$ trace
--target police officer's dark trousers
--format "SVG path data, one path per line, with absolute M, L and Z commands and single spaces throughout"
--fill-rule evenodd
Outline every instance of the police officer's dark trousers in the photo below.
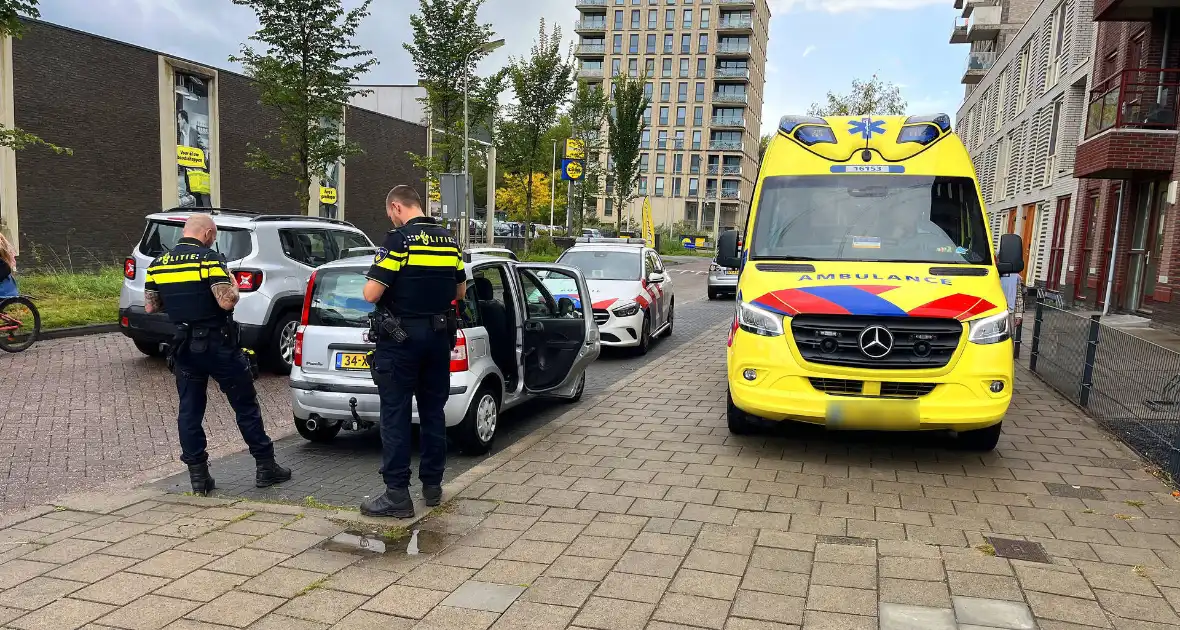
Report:
M 217 382 L 235 412 L 237 424 L 251 454 L 258 460 L 274 460 L 274 447 L 265 431 L 248 360 L 240 348 L 233 344 L 219 331 L 210 331 L 203 352 L 195 352 L 191 342 L 185 342 L 176 353 L 175 375 L 180 402 L 178 421 L 179 436 L 182 452 L 181 461 L 190 465 L 205 463 L 208 459 L 206 437 L 202 424 L 207 402 L 207 388 L 210 377 Z
M 416 397 L 420 425 L 421 447 L 419 478 L 424 486 L 441 485 L 445 466 L 446 448 L 446 431 L 444 410 L 449 394 L 450 370 L 450 337 L 446 331 L 435 331 L 427 318 L 403 318 L 400 325 L 409 337 L 401 344 L 387 338 L 378 342 L 375 352 L 374 374 L 381 401 L 381 437 L 383 445 L 383 460 L 381 473 L 387 487 L 391 489 L 408 489 L 410 478 L 412 403 Z

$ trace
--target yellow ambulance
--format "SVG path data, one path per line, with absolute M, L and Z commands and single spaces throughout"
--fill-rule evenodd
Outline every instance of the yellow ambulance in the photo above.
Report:
M 792 420 L 824 425 L 829 429 L 884 430 L 950 430 L 964 449 L 993 450 L 1013 393 L 1013 325 L 999 276 L 1024 270 L 1024 255 L 1019 235 L 1003 235 L 997 252 L 991 241 L 973 163 L 945 113 L 925 116 L 783 117 L 763 159 L 744 234 L 728 231 L 718 239 L 718 264 L 740 269 L 736 312 L 727 344 L 728 423 L 731 433 L 748 433 L 766 421 Z

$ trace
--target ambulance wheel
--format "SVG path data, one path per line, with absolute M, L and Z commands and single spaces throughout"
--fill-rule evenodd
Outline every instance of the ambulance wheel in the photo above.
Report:
M 730 433 L 736 435 L 746 435 L 754 433 L 758 427 L 752 420 L 749 414 L 737 407 L 727 391 L 727 422 Z
M 992 451 L 996 446 L 1002 432 L 1002 421 L 992 426 L 981 429 L 961 432 L 958 433 L 958 445 L 960 449 L 971 451 Z

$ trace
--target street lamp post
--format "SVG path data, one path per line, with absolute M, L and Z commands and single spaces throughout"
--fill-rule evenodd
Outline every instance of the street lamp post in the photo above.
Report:
M 505 39 L 499 39 L 494 41 L 488 42 L 476 47 L 465 57 L 464 70 L 464 131 L 463 135 L 464 175 L 464 201 L 463 216 L 460 222 L 461 235 L 460 240 L 461 245 L 466 245 L 469 239 L 469 230 L 468 219 L 471 213 L 471 192 L 472 188 L 470 180 L 469 161 L 469 81 L 470 73 L 469 66 L 471 56 L 478 52 L 490 52 L 504 45 Z

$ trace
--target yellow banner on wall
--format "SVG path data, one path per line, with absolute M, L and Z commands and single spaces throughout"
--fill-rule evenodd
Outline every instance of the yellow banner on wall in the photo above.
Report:
M 189 191 L 194 194 L 210 194 L 211 190 L 210 175 L 207 171 L 193 170 L 186 173 Z
M 652 211 L 649 198 L 645 196 L 642 209 L 642 237 L 650 247 L 656 247 L 654 223 L 652 216 Z
M 319 198 L 321 203 L 331 205 L 337 202 L 337 188 L 320 187 L 319 192 Z
M 177 146 L 177 161 L 179 166 L 194 168 L 205 168 L 206 164 L 204 151 L 199 148 L 183 146 Z

